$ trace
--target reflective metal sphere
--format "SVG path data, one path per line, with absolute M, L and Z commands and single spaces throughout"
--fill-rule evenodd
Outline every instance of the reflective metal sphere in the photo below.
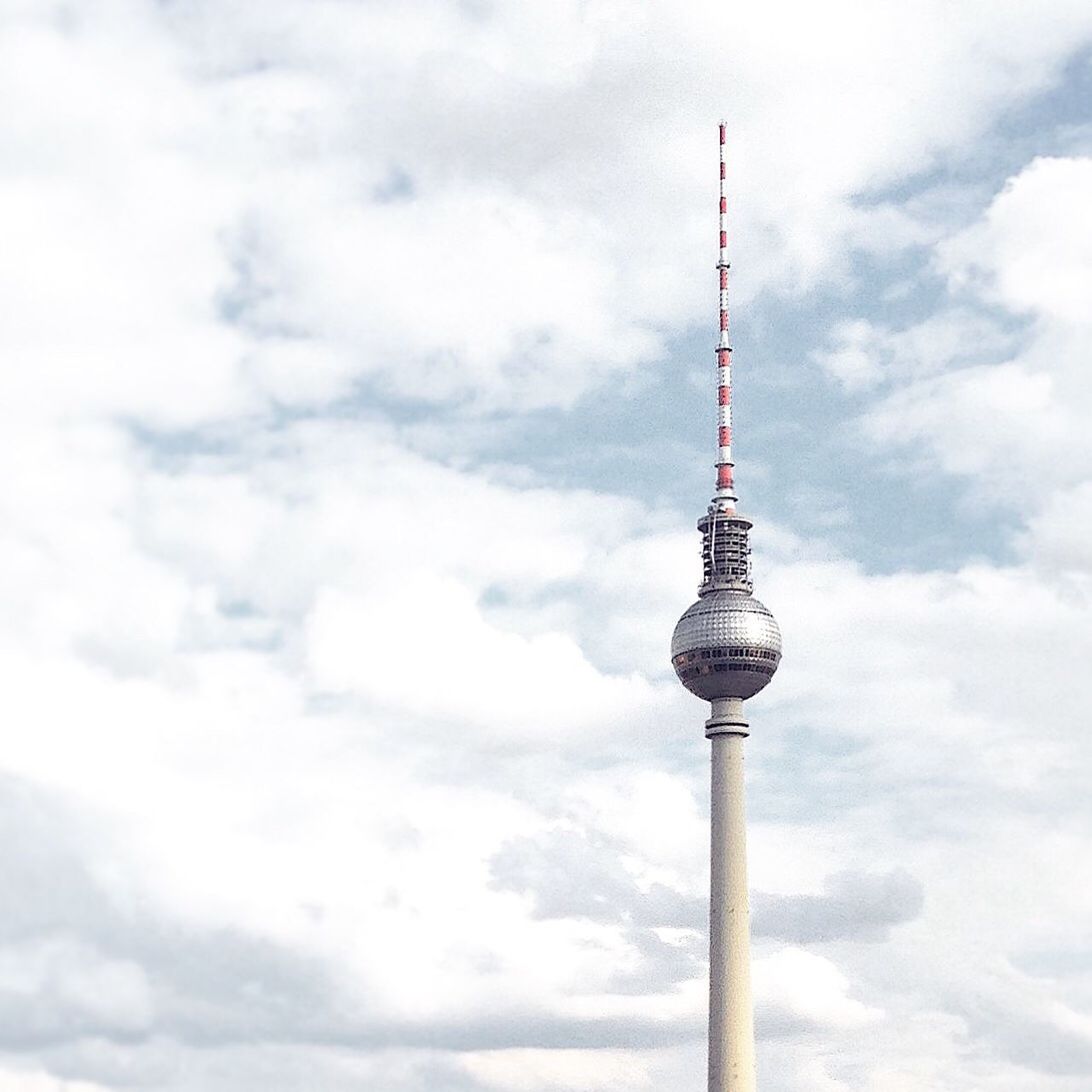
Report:
M 759 692 L 771 680 L 781 658 L 781 634 L 772 613 L 757 599 L 741 591 L 717 591 L 704 596 L 687 609 L 675 628 L 671 648 L 672 663 L 680 680 L 694 694 L 706 700 L 731 697 L 745 699 Z

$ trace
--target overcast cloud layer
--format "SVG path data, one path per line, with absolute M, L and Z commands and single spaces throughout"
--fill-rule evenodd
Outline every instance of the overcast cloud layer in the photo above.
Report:
M 700 706 L 673 680 L 665 646 L 698 578 L 696 519 L 710 483 L 716 119 L 728 124 L 742 490 L 756 525 L 756 582 L 787 636 L 779 678 L 752 706 L 749 777 L 759 1063 L 765 1092 L 1078 1092 L 1092 1087 L 1092 887 L 1089 883 L 1092 551 L 1092 117 L 1092 11 L 1086 1 L 749 5 L 587 2 L 8 0 L 0 19 L 0 330 L 5 376 L 0 453 L 0 710 L 0 1092 L 327 1090 L 561 1092 L 703 1086 L 708 762 Z

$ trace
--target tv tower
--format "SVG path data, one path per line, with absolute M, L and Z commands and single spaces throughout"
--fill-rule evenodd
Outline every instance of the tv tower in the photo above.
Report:
M 749 535 L 752 523 L 736 510 L 732 445 L 731 347 L 729 338 L 725 124 L 720 123 L 719 286 L 719 341 L 716 347 L 718 383 L 718 447 L 716 492 L 697 526 L 702 535 L 703 576 L 696 602 L 685 611 L 673 632 L 671 660 L 679 679 L 692 693 L 711 703 L 711 714 L 704 727 L 711 744 L 711 862 L 708 1092 L 755 1092 L 753 1005 L 750 978 L 750 929 L 747 879 L 743 742 L 749 733 L 742 702 L 758 693 L 772 679 L 781 658 L 781 634 L 772 613 L 752 593 Z

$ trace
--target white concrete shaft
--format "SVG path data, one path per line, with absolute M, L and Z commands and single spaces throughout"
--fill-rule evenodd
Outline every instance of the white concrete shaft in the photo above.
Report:
M 740 731 L 710 732 L 712 752 L 709 1054 L 708 1092 L 756 1092 L 755 1055 L 750 965 L 750 922 L 747 877 L 743 751 L 745 727 Z

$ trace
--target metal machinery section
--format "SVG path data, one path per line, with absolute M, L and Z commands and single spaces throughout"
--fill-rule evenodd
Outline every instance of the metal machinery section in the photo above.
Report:
M 721 510 L 711 505 L 708 514 L 700 519 L 697 526 L 703 537 L 702 546 L 703 579 L 698 591 L 700 597 L 719 590 L 729 590 L 750 593 L 753 589 L 751 574 L 749 532 L 753 524 L 738 512 Z

